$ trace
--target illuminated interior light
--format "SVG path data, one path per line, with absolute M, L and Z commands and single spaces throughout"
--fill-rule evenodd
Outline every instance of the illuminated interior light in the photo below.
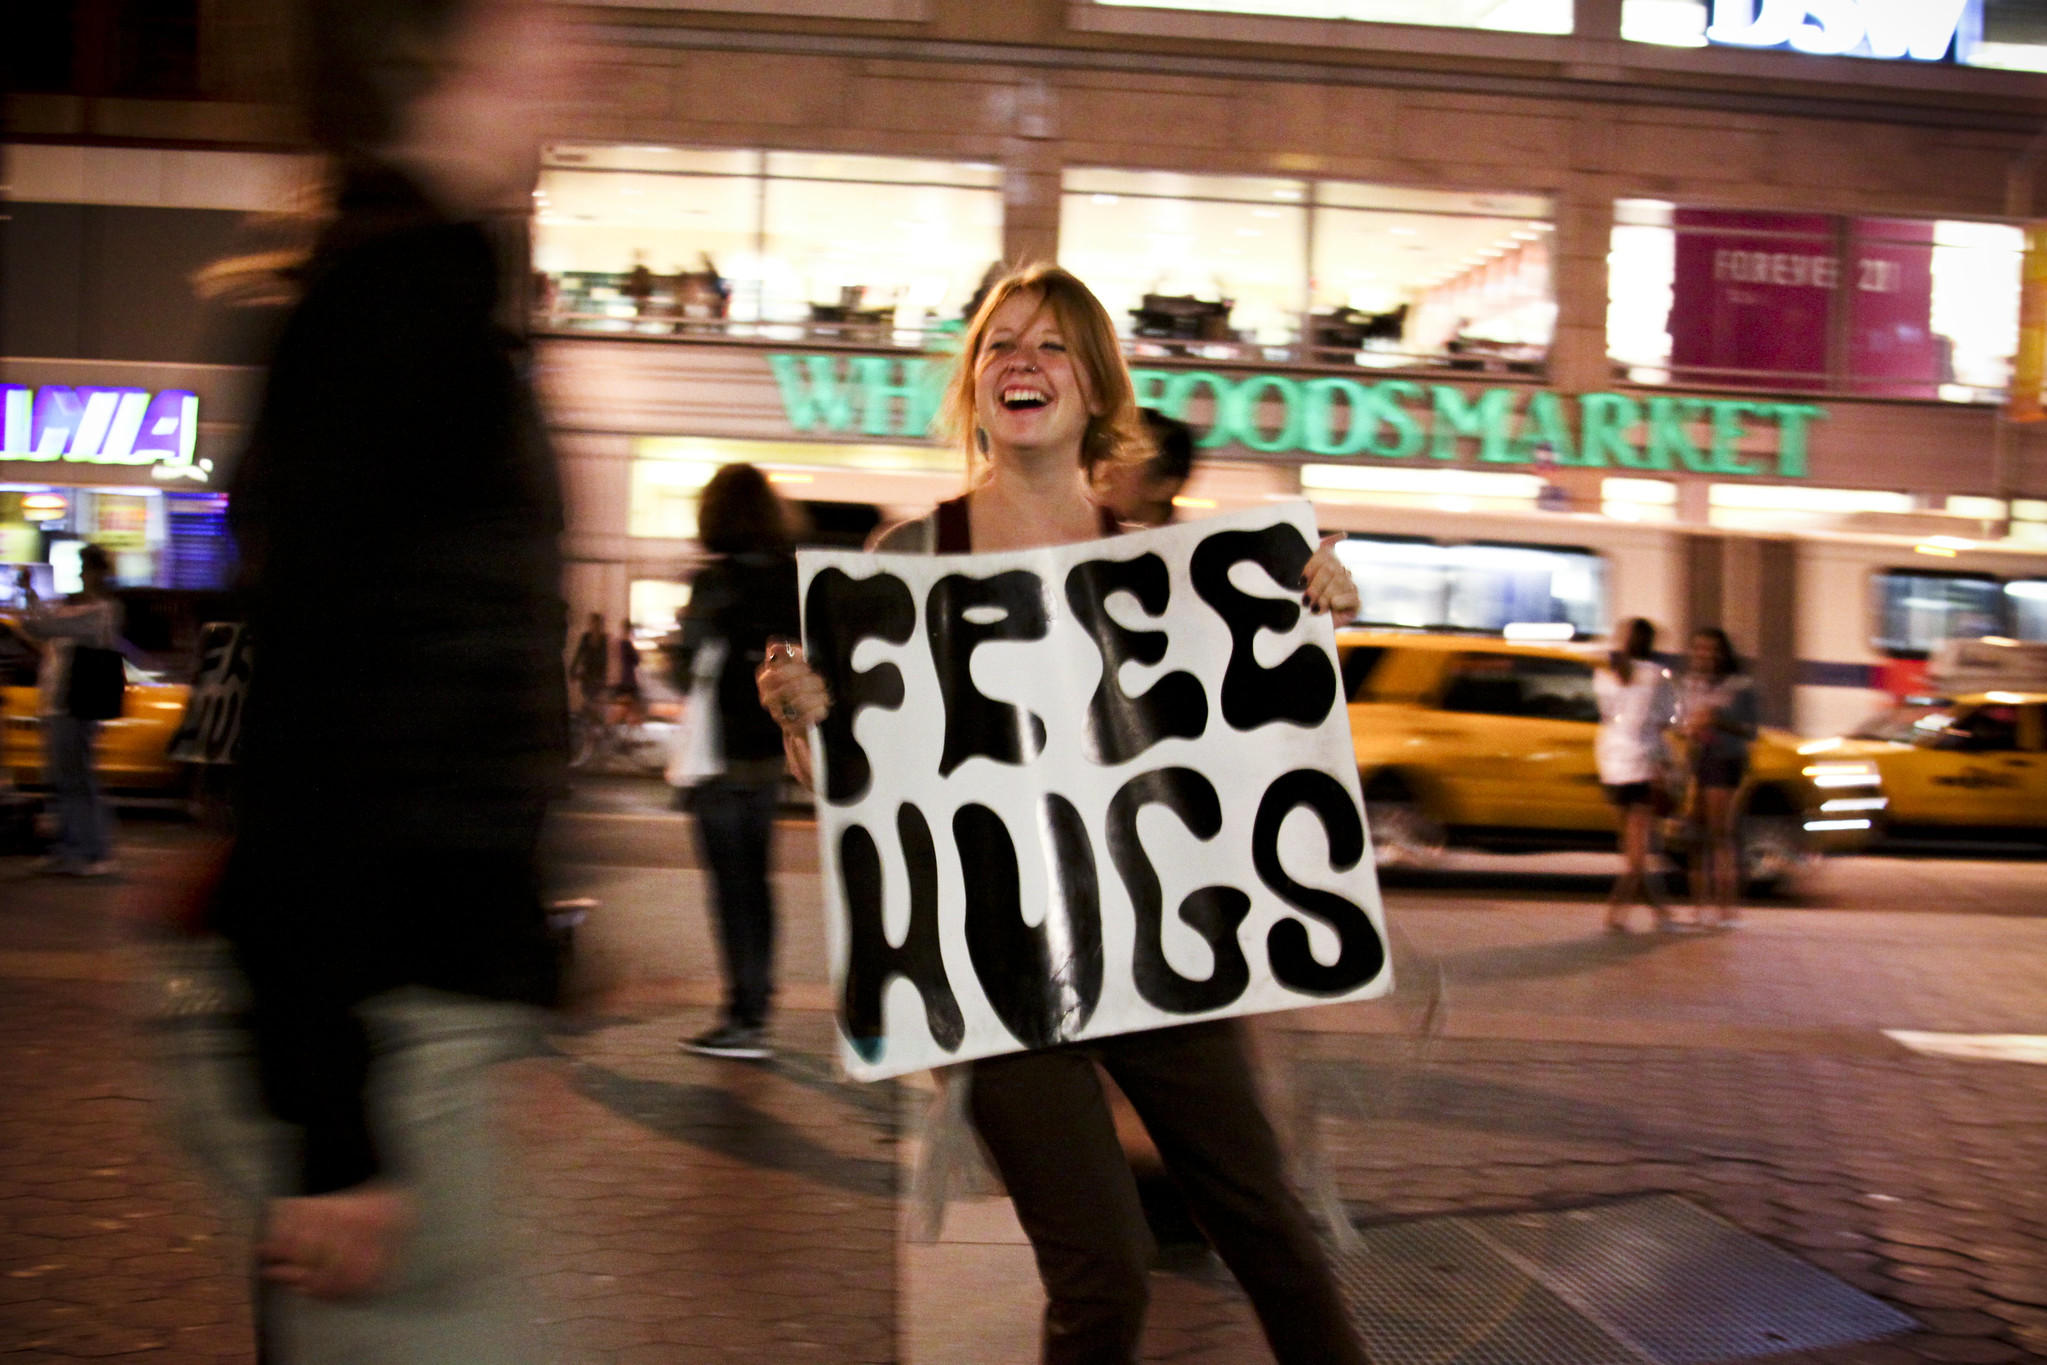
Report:
M 1821 809 L 1823 813 L 1836 812 L 1871 811 L 1881 810 L 1887 807 L 1887 798 L 1879 797 L 1864 797 L 1860 798 L 1845 798 L 1829 800 L 1823 803 Z
M 1569 641 L 1575 638 L 1575 629 L 1569 622 L 1509 622 L 1503 629 L 1503 637 L 1512 641 L 1541 641 L 1546 642 Z
M 1631 478 L 1606 478 L 1601 481 L 1601 496 L 1607 501 L 1662 505 L 1675 505 L 1678 499 L 1678 490 L 1675 481 Z
M 1926 543 L 1938 547 L 1957 551 L 1970 549 L 1974 547 L 1975 542 L 1964 538 L 1941 535 L 1928 537 Z
M 781 471 L 769 473 L 768 479 L 771 484 L 790 485 L 807 485 L 816 482 L 812 474 Z
M 1993 691 L 1986 693 L 1987 700 L 1994 703 L 2015 705 L 2024 704 L 2027 699 L 2023 694 L 2006 691 Z
M 1182 496 L 1177 496 L 1172 499 L 1172 504 L 1176 507 L 1201 510 L 1214 510 L 1218 505 L 1217 500 Z
M 1958 557 L 1955 549 L 1928 543 L 1916 544 L 1915 549 L 1917 553 L 1934 557 L 1953 558 Z
M 1812 832 L 1858 830 L 1867 830 L 1872 828 L 1872 822 L 1867 819 L 1838 819 L 1810 821 L 1804 823 L 1804 829 Z

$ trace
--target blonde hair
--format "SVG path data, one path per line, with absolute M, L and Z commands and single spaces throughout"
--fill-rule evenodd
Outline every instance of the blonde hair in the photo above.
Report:
M 1143 461 L 1151 452 L 1112 318 L 1096 296 L 1073 274 L 1055 265 L 1040 263 L 1021 268 L 994 282 L 964 333 L 962 349 L 940 407 L 941 424 L 966 453 L 970 482 L 978 482 L 988 471 L 976 406 L 975 367 L 994 314 L 1013 297 L 1026 293 L 1038 295 L 1050 312 L 1099 412 L 1090 416 L 1081 442 L 1080 466 L 1089 472 L 1105 461 Z

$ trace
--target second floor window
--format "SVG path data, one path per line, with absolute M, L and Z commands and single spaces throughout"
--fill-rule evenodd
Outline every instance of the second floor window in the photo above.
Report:
M 999 170 L 984 164 L 828 154 L 610 146 L 548 147 L 535 197 L 536 308 L 544 325 L 570 330 L 669 336 L 735 336 L 915 346 L 958 324 L 1003 245 Z
M 1975 402 L 1995 401 L 2003 396 L 2016 343 L 2023 232 L 2013 225 L 1951 220 L 1841 217 L 1823 214 L 1687 208 L 1651 200 L 1620 201 L 1609 260 L 1609 345 L 1618 376 L 1638 382 Z

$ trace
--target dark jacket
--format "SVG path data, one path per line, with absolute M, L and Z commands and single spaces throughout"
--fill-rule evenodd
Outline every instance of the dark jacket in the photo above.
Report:
M 781 730 L 760 704 L 754 678 L 771 636 L 796 640 L 800 633 L 797 594 L 797 573 L 793 556 L 783 552 L 760 551 L 728 555 L 700 570 L 693 585 L 674 666 L 686 691 L 696 650 L 714 638 L 726 642 L 726 654 L 717 684 L 723 758 L 730 761 L 780 759 L 783 753 Z
M 243 560 L 256 659 L 242 732 L 236 839 L 217 915 L 249 977 L 265 1097 L 273 1111 L 305 1130 L 303 1189 L 315 1193 L 355 1184 L 380 1169 L 362 1109 L 370 1052 L 353 1007 L 396 986 L 419 985 L 495 999 L 547 1000 L 555 982 L 535 863 L 540 818 L 562 780 L 567 706 L 560 650 L 567 615 L 559 594 L 560 489 L 516 340 L 494 323 L 496 267 L 482 228 L 444 220 L 403 176 L 374 169 L 349 178 L 336 220 L 309 265 L 304 297 L 282 329 L 255 431 L 232 485 L 231 522 Z

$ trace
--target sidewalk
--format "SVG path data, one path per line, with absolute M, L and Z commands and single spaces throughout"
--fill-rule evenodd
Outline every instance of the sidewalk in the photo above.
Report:
M 1365 1223 L 1455 1211 L 1547 1208 L 1654 1190 L 1675 1192 L 1916 1316 L 1928 1332 L 1825 1356 L 1842 1362 L 2047 1361 L 2047 1067 L 1914 1056 L 1880 1029 L 2047 1034 L 2047 918 L 2039 917 L 2047 864 L 1866 863 L 1829 867 L 1810 907 L 1761 908 L 1740 934 L 1679 939 L 1604 936 L 1576 865 L 1525 862 L 1548 876 L 1415 883 L 1388 892 L 1403 988 L 1390 1002 L 1282 1015 L 1260 1029 L 1295 1128 L 1312 1131 L 1349 1215 Z M 619 847 L 568 874 L 602 893 L 589 944 L 627 967 L 680 961 L 686 975 L 629 974 L 552 1042 L 558 1054 L 509 1067 L 520 1249 L 530 1268 L 534 1323 L 574 1365 L 679 1361 L 1018 1362 L 1033 1360 L 1038 1294 L 1028 1255 L 1001 1200 L 953 1207 L 941 1244 L 903 1247 L 896 1234 L 917 1104 L 907 1086 L 850 1086 L 833 1072 L 814 872 L 781 873 L 787 940 L 781 1059 L 766 1068 L 696 1059 L 674 1048 L 715 996 L 698 879 L 674 821 L 671 858 Z M 134 1022 L 145 961 L 123 946 L 120 886 L 32 880 L 0 860 L 0 1035 L 9 1062 L 0 1111 L 0 1361 L 249 1362 L 244 1231 L 165 1134 L 162 1081 L 144 1061 Z M 1210 1258 L 1185 1255 L 1157 1275 L 1147 1360 L 1231 1363 L 1267 1359 L 1241 1295 Z M 155 826 L 130 839 L 130 887 L 147 884 L 180 830 Z

